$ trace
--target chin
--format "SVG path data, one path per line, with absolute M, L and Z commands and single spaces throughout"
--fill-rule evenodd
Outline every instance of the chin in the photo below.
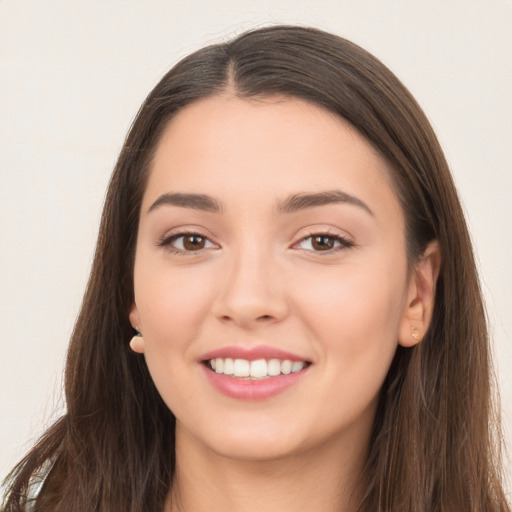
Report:
M 188 429 L 182 423 L 177 430 L 177 443 L 186 440 L 183 438 L 194 439 L 200 445 L 205 446 L 212 452 L 222 457 L 236 460 L 255 461 L 264 461 L 281 459 L 299 452 L 306 447 L 308 436 L 299 434 L 288 421 L 286 425 L 279 422 L 261 422 L 257 424 L 249 421 L 222 423 L 210 422 L 207 430 Z
M 217 446 L 212 446 L 212 449 L 220 456 L 234 460 L 257 462 L 271 461 L 284 459 L 297 454 L 301 451 L 294 443 L 284 442 L 284 439 L 269 439 L 267 435 L 266 438 L 250 438 L 226 439 L 221 443 L 217 443 Z

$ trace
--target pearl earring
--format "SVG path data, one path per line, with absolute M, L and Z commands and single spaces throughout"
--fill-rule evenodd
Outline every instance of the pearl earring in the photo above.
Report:
M 136 329 L 137 333 L 132 337 L 129 344 L 132 351 L 136 352 L 137 353 L 143 353 L 144 349 L 144 341 L 141 333 Z

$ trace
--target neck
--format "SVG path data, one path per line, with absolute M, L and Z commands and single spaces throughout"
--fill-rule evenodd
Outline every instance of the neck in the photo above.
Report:
M 213 452 L 185 434 L 177 430 L 176 472 L 166 509 L 175 512 L 259 512 L 263 510 L 267 512 L 297 512 L 307 510 L 311 512 L 354 512 L 358 485 L 362 473 L 362 467 L 366 454 L 366 448 L 350 439 L 345 442 L 332 442 L 308 451 L 273 460 L 244 460 L 228 458 Z

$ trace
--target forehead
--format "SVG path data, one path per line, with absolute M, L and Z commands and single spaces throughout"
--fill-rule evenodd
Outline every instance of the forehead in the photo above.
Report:
M 215 196 L 242 200 L 263 206 L 279 196 L 285 196 L 301 191 L 315 192 L 335 188 L 359 197 L 364 201 L 389 203 L 383 206 L 389 209 L 390 205 L 401 211 L 390 183 L 390 171 L 386 162 L 368 142 L 347 122 L 329 111 L 301 99 L 278 97 L 244 99 L 228 93 L 200 100 L 186 107 L 175 116 L 166 128 L 156 149 L 151 168 L 143 208 L 160 194 L 172 192 L 205 193 Z

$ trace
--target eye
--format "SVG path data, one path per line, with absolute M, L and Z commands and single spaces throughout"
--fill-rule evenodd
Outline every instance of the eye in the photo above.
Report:
M 171 252 L 180 254 L 200 251 L 205 249 L 218 247 L 206 237 L 199 233 L 178 233 L 165 238 L 157 245 L 167 248 Z
M 300 249 L 317 252 L 336 252 L 336 251 L 352 247 L 354 244 L 346 239 L 338 235 L 334 235 L 326 233 L 319 233 L 317 234 L 313 234 L 302 239 L 296 246 Z

